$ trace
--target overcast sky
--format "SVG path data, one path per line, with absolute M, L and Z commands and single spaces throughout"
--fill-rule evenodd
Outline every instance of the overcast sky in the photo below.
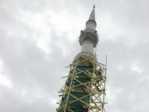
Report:
M 97 30 L 98 30 L 100 41 L 96 49 L 99 62 L 105 63 L 105 58 L 108 54 L 107 94 L 106 99 L 107 103 L 105 107 L 108 112 L 148 112 L 149 98 L 148 99 L 149 89 L 149 43 L 149 0 L 68 0 L 0 0 L 0 112 L 56 112 L 57 105 L 55 101 L 59 101 L 58 96 L 58 92 L 63 86 L 66 79 L 60 78 L 68 74 L 69 69 L 68 66 L 76 55 L 80 52 L 80 47 L 78 41 L 79 34 L 81 29 L 84 29 L 86 20 L 87 20 L 90 12 L 94 3 L 96 4 L 96 19 L 98 26 Z

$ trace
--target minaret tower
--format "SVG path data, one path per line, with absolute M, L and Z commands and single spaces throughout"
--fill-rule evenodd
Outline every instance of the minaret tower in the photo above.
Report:
M 86 27 L 84 31 L 81 31 L 80 40 L 79 39 L 80 44 L 82 47 L 82 52 L 87 52 L 92 54 L 94 53 L 94 49 L 96 46 L 98 42 L 98 37 L 96 29 L 95 13 L 95 6 L 94 6 L 92 11 L 87 22 L 86 23 Z
M 96 46 L 98 42 L 98 37 L 96 29 L 95 12 L 95 6 L 94 6 L 87 22 L 86 21 L 86 26 L 84 30 L 83 31 L 82 30 L 79 38 L 79 42 L 81 46 L 81 52 L 75 57 L 74 61 L 70 65 L 70 69 L 69 74 L 64 87 L 60 92 L 61 94 L 60 93 L 61 100 L 59 104 L 59 109 L 58 107 L 57 112 L 104 112 L 104 105 L 105 91 L 106 71 L 106 66 L 103 64 L 97 62 L 95 50 Z

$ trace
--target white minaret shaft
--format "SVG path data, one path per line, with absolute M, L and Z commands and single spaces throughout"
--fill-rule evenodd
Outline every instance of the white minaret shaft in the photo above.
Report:
M 86 40 L 86 42 L 85 40 L 81 48 L 81 51 L 84 52 L 92 53 L 93 55 L 94 50 L 93 45 L 90 41 Z
M 85 30 L 81 31 L 80 40 L 79 39 L 80 44 L 82 47 L 81 51 L 84 52 L 91 53 L 92 55 L 94 51 L 94 47 L 95 48 L 98 41 L 98 38 L 96 28 L 95 13 L 95 6 L 94 6 L 87 22 L 86 21 L 86 26 Z

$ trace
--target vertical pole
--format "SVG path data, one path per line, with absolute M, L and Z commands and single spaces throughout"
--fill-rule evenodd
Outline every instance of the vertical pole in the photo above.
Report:
M 105 96 L 106 92 L 105 94 L 106 84 L 106 82 L 107 78 L 106 80 L 107 76 L 107 54 L 106 56 L 105 69 L 105 74 L 104 78 L 105 76 L 104 85 L 104 92 L 103 101 L 103 105 L 102 109 L 103 107 L 102 112 L 104 112 L 105 108 L 104 109 L 105 100 Z

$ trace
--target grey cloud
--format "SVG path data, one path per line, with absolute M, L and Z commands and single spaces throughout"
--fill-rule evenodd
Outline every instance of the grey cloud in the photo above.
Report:
M 72 61 L 74 57 L 79 51 L 79 45 L 77 41 L 77 37 L 71 37 L 66 33 L 62 33 L 61 37 L 57 34 L 61 33 L 55 29 L 52 23 L 48 23 L 51 30 L 47 36 L 53 41 L 48 41 L 47 48 L 52 51 L 50 54 L 46 54 L 42 49 L 37 46 L 36 40 L 38 36 L 44 34 L 33 29 L 33 27 L 28 25 L 21 20 L 20 15 L 27 11 L 33 14 L 38 12 L 40 14 L 45 11 L 52 11 L 54 12 L 67 11 L 76 16 L 79 15 L 77 19 L 85 20 L 87 19 L 92 3 L 87 0 L 78 1 L 66 0 L 59 1 L 39 0 L 7 0 L 1 1 L 0 8 L 0 25 L 0 58 L 4 63 L 5 72 L 7 77 L 9 77 L 14 85 L 11 89 L 0 86 L 0 106 L 0 111 L 5 112 L 42 112 L 40 111 L 49 112 L 55 112 L 55 105 L 50 104 L 50 97 L 58 99 L 58 91 L 63 85 L 65 80 L 61 79 L 62 76 L 67 75 L 69 68 L 67 67 Z M 97 50 L 97 55 L 100 62 L 105 62 L 105 56 L 108 55 L 108 76 L 107 87 L 109 90 L 107 94 L 110 94 L 111 99 L 109 99 L 106 107 L 108 112 L 122 111 L 133 112 L 148 111 L 148 102 L 147 98 L 149 93 L 148 88 L 148 79 L 149 81 L 148 72 L 148 60 L 149 54 L 148 49 L 149 45 L 148 22 L 149 15 L 147 14 L 148 6 L 147 7 L 148 1 L 146 0 L 138 1 L 140 0 L 116 0 L 112 1 L 108 0 L 102 1 L 95 1 L 96 5 L 96 12 L 98 25 L 100 26 L 101 19 L 106 14 L 112 17 L 111 22 L 117 25 L 118 27 L 111 26 L 112 31 L 116 32 L 120 28 L 124 29 L 122 34 L 111 34 L 107 31 L 101 36 L 99 31 L 100 41 Z M 131 70 L 131 65 L 136 59 L 139 63 L 139 68 L 141 65 L 142 73 L 140 74 Z M 116 67 L 121 65 L 125 68 L 119 71 Z M 76 38 L 74 42 L 70 42 L 67 38 Z M 27 99 L 35 100 L 32 103 L 26 102 Z M 135 41 L 135 44 L 131 46 L 131 42 Z M 71 31 L 79 34 L 79 28 L 78 31 Z M 22 93 L 24 89 L 28 93 Z M 110 39 L 104 36 L 111 36 Z M 113 41 L 114 36 L 118 37 Z M 85 21 L 81 24 L 84 25 Z M 35 90 L 38 94 L 34 93 Z M 46 33 L 48 33 L 47 29 Z M 25 94 L 25 96 L 21 95 Z

